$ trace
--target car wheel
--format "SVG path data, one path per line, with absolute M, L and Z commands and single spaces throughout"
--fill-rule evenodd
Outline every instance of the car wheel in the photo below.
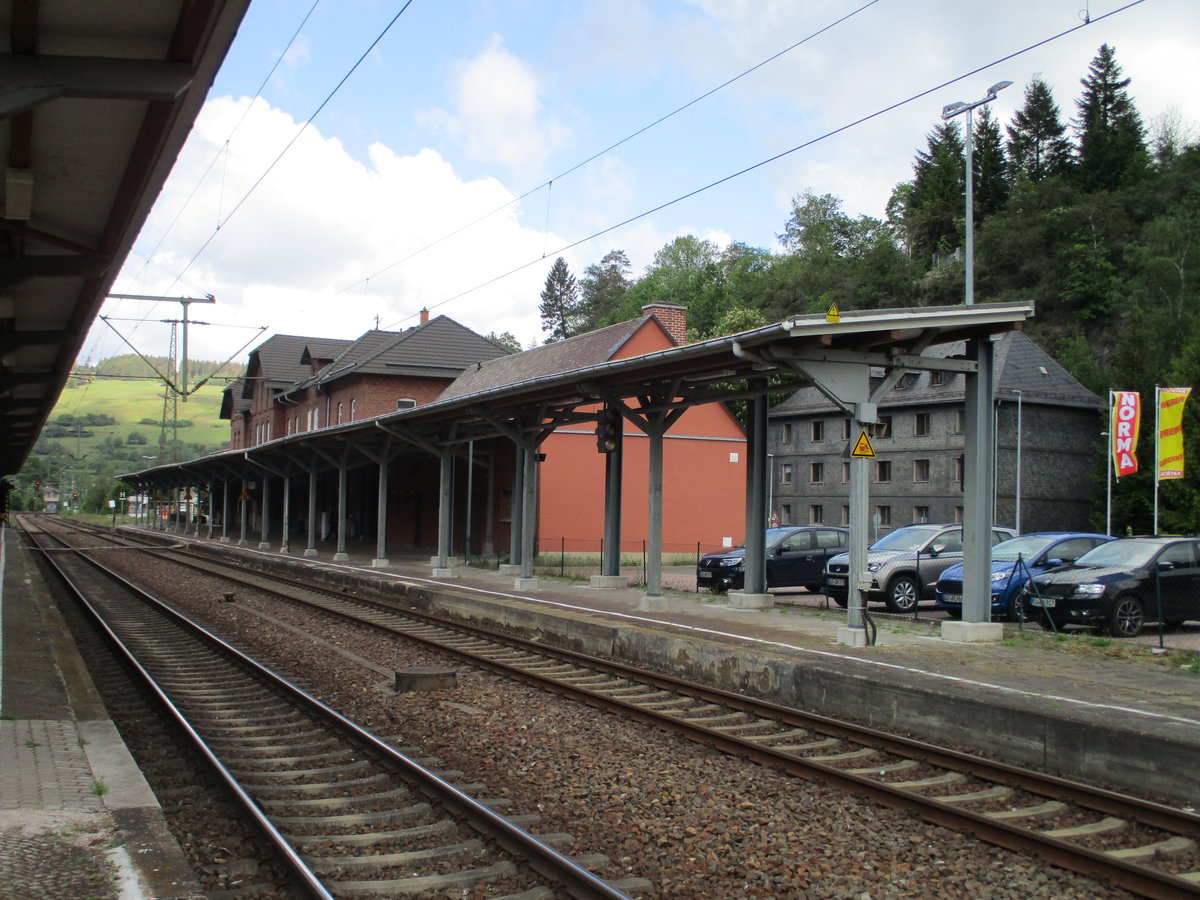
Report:
M 848 608 L 849 604 L 848 597 L 833 596 L 832 598 L 836 604 L 840 607 L 844 609 Z
M 888 584 L 885 602 L 890 611 L 900 613 L 912 612 L 917 606 L 920 592 L 919 586 L 914 576 L 909 574 L 903 574 L 894 577 Z
M 1131 595 L 1124 595 L 1117 598 L 1116 603 L 1109 619 L 1108 626 L 1109 633 L 1116 637 L 1129 638 L 1134 637 L 1142 631 L 1145 615 L 1141 602 L 1135 597 Z
M 820 593 L 822 587 L 818 584 L 806 584 L 801 586 L 808 592 L 811 593 Z

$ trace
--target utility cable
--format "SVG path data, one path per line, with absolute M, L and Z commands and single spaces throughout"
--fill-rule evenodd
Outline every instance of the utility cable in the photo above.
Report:
M 517 196 L 496 208 L 447 233 L 396 261 L 348 286 L 336 293 L 341 294 L 366 283 L 451 238 L 500 213 L 544 188 L 551 189 L 554 182 L 576 171 L 714 94 L 848 20 L 881 0 L 868 0 L 868 2 L 785 48 L 638 129 L 547 180 Z
M 427 311 L 438 308 L 491 285 L 541 262 L 548 256 L 556 256 L 611 232 L 640 220 L 735 179 L 895 110 L 996 66 L 1063 38 L 1075 32 L 1144 3 L 1147 0 L 1134 0 L 1123 6 L 970 70 L 955 77 L 863 116 L 772 156 L 579 239 L 565 244 L 547 254 L 526 262 L 439 302 L 426 306 Z M 390 329 L 411 317 L 407 316 L 386 327 Z

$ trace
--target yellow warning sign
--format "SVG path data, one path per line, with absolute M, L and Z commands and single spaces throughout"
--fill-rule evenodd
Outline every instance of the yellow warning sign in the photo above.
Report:
M 875 458 L 876 454 L 871 444 L 866 430 L 863 429 L 851 453 L 851 457 L 864 458 Z
M 832 303 L 828 309 L 825 316 L 826 321 L 832 323 L 836 323 L 840 322 L 840 312 L 836 303 Z

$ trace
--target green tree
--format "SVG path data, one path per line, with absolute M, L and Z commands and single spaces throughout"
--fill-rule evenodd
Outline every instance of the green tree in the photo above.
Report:
M 541 296 L 540 311 L 543 331 L 551 333 L 547 341 L 562 340 L 575 334 L 574 322 L 578 312 L 579 300 L 577 283 L 563 258 L 559 257 L 555 261 L 548 275 Z
M 490 331 L 485 337 L 494 344 L 512 353 L 520 353 L 523 349 L 518 339 L 508 331 L 498 334 L 494 331 Z
M 927 137 L 927 149 L 918 152 L 914 167 L 914 179 L 903 210 L 903 219 L 909 245 L 915 258 L 929 260 L 934 253 L 945 254 L 961 245 L 960 223 L 965 219 L 964 144 L 956 121 L 940 123 Z
M 579 282 L 580 294 L 579 333 L 586 332 L 611 322 L 619 309 L 625 294 L 633 283 L 630 276 L 632 266 L 624 250 L 614 249 L 605 254 L 599 263 L 587 266 Z
M 1131 82 L 1130 78 L 1121 78 L 1121 69 L 1115 58 L 1115 49 L 1104 43 L 1090 65 L 1088 76 L 1080 81 L 1085 90 L 1077 103 L 1078 162 L 1075 169 L 1081 186 L 1088 191 L 1113 190 L 1144 175 L 1148 167 L 1149 156 L 1145 143 L 1145 131 L 1139 115 L 1126 89 Z
M 1007 202 L 1009 194 L 1009 182 L 999 125 L 992 116 L 989 108 L 985 106 L 980 109 L 977 123 L 973 127 L 973 153 L 972 157 L 974 217 L 976 228 L 989 216 L 1003 209 Z
M 657 303 L 674 304 L 688 308 L 689 328 L 705 333 L 715 325 L 726 305 L 725 282 L 719 247 L 713 242 L 689 234 L 674 239 L 659 250 L 643 276 L 634 283 L 624 295 L 616 320 L 622 321 L 637 317 L 644 306 Z
M 1065 136 L 1066 130 L 1049 86 L 1041 77 L 1035 76 L 1025 91 L 1023 107 L 1015 113 L 1012 123 L 1007 128 L 1007 149 L 1011 180 L 1016 181 L 1022 179 L 1037 182 L 1049 177 L 1066 173 L 1071 163 L 1071 144 Z

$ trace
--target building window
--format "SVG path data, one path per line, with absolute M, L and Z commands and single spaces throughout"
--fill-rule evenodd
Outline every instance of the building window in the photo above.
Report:
M 793 425 L 790 423 L 783 423 L 782 430 L 781 443 L 785 445 L 789 445 L 793 443 Z
M 890 461 L 881 460 L 877 460 L 876 467 L 876 483 L 887 483 L 891 482 L 892 468 Z
M 416 400 L 412 398 L 401 398 L 397 400 L 396 405 L 397 410 L 401 410 L 414 408 L 417 404 Z
M 849 526 L 850 520 L 849 505 L 842 505 L 841 510 L 841 526 Z
M 954 428 L 954 432 L 957 436 L 963 434 L 965 430 L 965 410 L 961 409 L 955 411 Z
M 843 440 L 850 440 L 852 435 L 852 421 L 848 418 L 843 420 Z
M 313 429 L 320 429 L 320 408 L 318 407 L 313 409 Z
M 513 513 L 513 494 L 511 490 L 503 490 L 501 493 L 500 508 L 500 521 L 505 522 L 511 522 Z
M 924 523 L 929 521 L 929 506 L 913 506 L 913 523 Z
M 824 424 L 823 420 L 814 420 L 811 424 L 811 428 L 812 442 L 817 443 L 824 441 Z
M 954 510 L 954 523 L 959 524 L 963 523 L 963 506 L 956 506 Z
M 960 491 L 962 488 L 964 477 L 964 457 L 960 455 L 954 458 L 954 481 L 958 484 Z
M 928 436 L 931 434 L 930 427 L 930 413 L 918 413 L 915 415 L 914 428 L 914 436 Z
M 938 370 L 930 371 L 930 386 L 939 386 L 944 384 L 946 380 L 946 373 Z
M 913 461 L 913 481 L 919 483 L 928 482 L 930 477 L 930 459 L 917 459 Z
M 306 413 L 306 431 L 311 431 L 313 428 L 313 410 L 310 408 Z
M 823 505 L 810 505 L 809 523 L 814 525 L 823 524 Z
M 810 482 L 815 484 L 823 482 L 824 464 L 820 462 L 815 462 L 810 464 Z
M 782 463 L 780 470 L 780 485 L 788 485 L 792 484 L 793 464 L 789 463 Z
M 343 420 L 343 403 L 339 401 L 336 408 L 336 421 L 338 425 L 342 424 Z
M 352 399 L 350 405 L 350 421 L 356 421 L 356 399 Z
M 875 512 L 879 519 L 879 527 L 884 528 L 890 528 L 892 523 L 891 510 L 891 505 L 880 505 L 875 508 Z
M 875 425 L 871 426 L 873 436 L 880 438 L 892 438 L 892 416 L 880 416 L 878 421 Z
M 791 504 L 781 504 L 781 525 L 790 525 L 792 522 L 792 508 Z
M 844 460 L 841 464 L 842 484 L 849 484 L 851 476 L 850 460 Z

